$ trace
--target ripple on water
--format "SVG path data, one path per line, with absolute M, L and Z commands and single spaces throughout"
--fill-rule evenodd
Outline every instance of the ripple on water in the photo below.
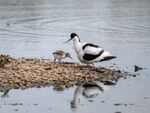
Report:
M 101 7 L 96 7 L 91 9 L 91 11 L 88 7 L 80 5 L 81 9 L 74 9 L 74 6 L 70 7 L 71 2 L 64 2 L 67 3 L 62 5 L 58 4 L 56 5 L 57 1 L 51 4 L 50 5 L 48 1 L 44 2 L 41 1 L 36 3 L 33 0 L 31 4 L 25 2 L 21 2 L 14 4 L 13 2 L 11 3 L 8 2 L 4 3 L 5 7 L 0 8 L 2 12 L 0 15 L 1 21 L 2 19 L 1 25 L 0 32 L 4 33 L 5 35 L 14 33 L 15 35 L 20 34 L 24 36 L 28 35 L 39 36 L 46 36 L 54 34 L 58 34 L 57 32 L 61 32 L 59 34 L 65 34 L 62 32 L 67 32 L 75 30 L 79 31 L 88 32 L 103 32 L 113 34 L 111 33 L 126 34 L 145 35 L 149 35 L 150 22 L 148 21 L 150 17 L 148 14 L 149 8 L 142 5 L 137 5 L 134 10 L 130 7 L 124 8 L 126 7 L 118 8 L 114 8 L 115 4 L 110 3 L 111 9 L 110 8 L 110 7 L 106 5 L 107 6 L 100 5 Z M 125 6 L 121 3 L 119 2 L 115 5 Z M 93 4 L 97 6 L 97 2 L 93 2 Z M 139 9 L 139 7 L 144 7 L 142 8 L 144 9 Z M 122 14 L 127 12 L 127 15 Z M 102 7 L 102 9 L 100 10 L 98 9 Z M 40 5 L 38 4 L 41 3 Z M 85 12 L 87 11 L 88 13 Z

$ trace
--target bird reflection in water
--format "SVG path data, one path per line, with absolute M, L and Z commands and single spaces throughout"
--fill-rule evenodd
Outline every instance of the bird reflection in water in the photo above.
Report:
M 71 108 L 77 108 L 80 102 L 81 97 L 83 96 L 87 98 L 91 98 L 94 97 L 100 93 L 98 92 L 103 92 L 108 90 L 117 83 L 110 81 L 101 81 L 103 82 L 99 81 L 95 81 L 93 82 L 86 82 L 77 86 L 77 88 L 75 90 L 73 100 L 71 102 Z

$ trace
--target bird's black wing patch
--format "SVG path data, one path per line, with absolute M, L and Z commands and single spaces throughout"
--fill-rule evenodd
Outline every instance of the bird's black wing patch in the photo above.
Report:
M 87 82 L 82 85 L 85 89 L 88 88 L 86 89 L 90 88 L 94 88 L 97 87 L 98 88 L 102 91 L 104 91 L 102 87 L 93 82 Z
M 106 56 L 108 57 L 104 57 L 104 59 L 101 59 L 100 62 L 110 60 L 116 58 L 116 56 Z
M 98 53 L 100 54 L 95 55 L 91 54 L 84 54 L 83 59 L 87 61 L 93 60 L 100 56 L 102 53 L 103 55 L 104 50 L 102 50 Z
M 83 51 L 87 46 L 99 48 L 100 47 L 91 43 L 88 43 L 86 44 L 82 47 Z

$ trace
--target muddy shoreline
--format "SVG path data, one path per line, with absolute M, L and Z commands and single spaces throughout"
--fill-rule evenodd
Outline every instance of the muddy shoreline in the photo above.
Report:
M 55 63 L 51 60 L 32 59 L 28 58 L 20 58 L 16 59 L 9 56 L 7 60 L 9 59 L 9 63 L 8 63 L 3 67 L 0 68 L 0 91 L 3 91 L 13 89 L 24 89 L 34 87 L 39 87 L 52 86 L 57 89 L 62 89 L 70 87 L 86 81 L 93 81 L 97 80 L 102 81 L 107 80 L 116 81 L 123 76 L 122 72 L 119 70 L 113 70 L 101 67 L 95 69 L 92 67 L 84 65 L 71 62 Z

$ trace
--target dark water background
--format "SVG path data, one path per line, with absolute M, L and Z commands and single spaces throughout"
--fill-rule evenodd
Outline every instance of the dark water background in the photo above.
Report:
M 70 109 L 70 101 L 72 100 L 74 91 L 75 88 L 71 88 L 61 92 L 53 91 L 51 87 L 38 89 L 34 88 L 23 91 L 19 90 L 11 90 L 8 95 L 8 97 L 0 98 L 0 113 L 39 113 L 43 112 L 46 113 L 50 112 L 57 113 L 73 113 L 71 112 L 80 113 L 114 113 L 118 111 L 125 113 L 149 113 L 150 109 L 150 69 L 150 0 L 0 0 L 0 54 L 8 54 L 15 57 L 23 57 L 46 58 L 52 59 L 52 52 L 57 49 L 62 49 L 70 52 L 75 62 L 79 62 L 72 47 L 72 43 L 67 44 L 63 44 L 63 42 L 69 39 L 70 33 L 75 32 L 77 33 L 83 42 L 91 42 L 101 46 L 109 51 L 118 58 L 111 61 L 97 64 L 103 66 L 108 67 L 115 63 L 114 68 L 124 69 L 126 71 L 140 75 L 136 77 L 130 77 L 125 80 L 120 80 L 118 84 L 110 90 L 100 94 L 96 97 L 92 98 L 92 102 L 83 97 L 78 108 L 74 109 Z M 134 66 L 135 64 L 148 69 L 134 73 Z M 121 105 L 116 106 L 119 102 Z M 67 59 L 64 61 L 72 61 Z

